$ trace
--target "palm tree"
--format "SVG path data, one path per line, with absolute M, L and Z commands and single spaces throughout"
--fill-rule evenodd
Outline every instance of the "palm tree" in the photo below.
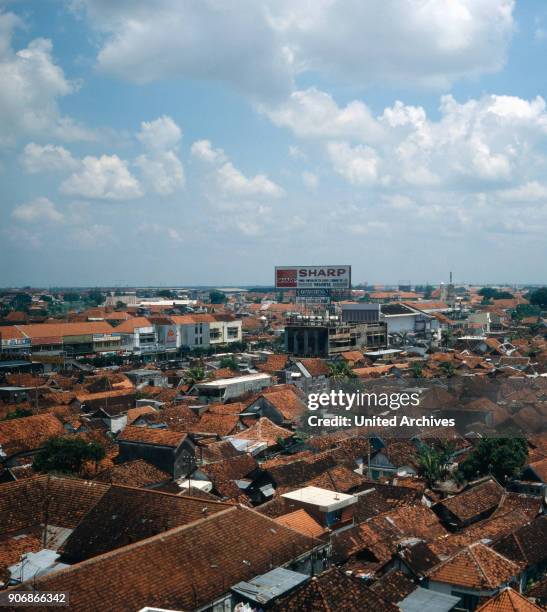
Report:
M 185 384 L 192 386 L 204 380 L 206 376 L 205 375 L 205 371 L 203 367 L 199 366 L 197 367 L 193 367 L 189 369 L 184 373 L 183 377 Z
M 336 361 L 336 362 L 329 364 L 330 374 L 331 380 L 339 382 L 343 382 L 350 378 L 355 378 L 356 376 L 352 369 L 346 361 Z

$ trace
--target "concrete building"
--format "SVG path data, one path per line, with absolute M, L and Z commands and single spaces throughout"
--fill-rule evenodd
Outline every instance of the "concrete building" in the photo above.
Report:
M 194 391 L 198 396 L 199 400 L 205 403 L 224 402 L 230 399 L 238 397 L 248 393 L 257 393 L 273 384 L 273 379 L 269 374 L 261 373 L 216 380 L 195 384 Z
M 305 357 L 321 357 L 325 358 L 350 350 L 360 350 L 370 347 L 382 347 L 387 345 L 387 328 L 385 322 L 380 321 L 368 323 L 345 322 L 339 317 L 320 317 L 297 315 L 288 318 L 285 325 L 285 350 L 290 354 Z

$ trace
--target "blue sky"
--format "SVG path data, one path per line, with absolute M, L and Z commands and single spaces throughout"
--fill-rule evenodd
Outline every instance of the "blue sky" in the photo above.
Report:
M 547 207 L 547 125 L 546 92 L 547 8 L 544 2 L 500 0 L 261 0 L 181 2 L 176 0 L 0 0 L 0 285 L 271 284 L 275 265 L 351 263 L 355 282 L 438 282 L 446 280 L 451 269 L 459 282 L 545 283 Z

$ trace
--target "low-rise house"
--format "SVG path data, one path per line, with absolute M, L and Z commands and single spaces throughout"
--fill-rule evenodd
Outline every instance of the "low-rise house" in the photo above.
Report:
M 486 518 L 491 515 L 498 506 L 504 494 L 504 489 L 494 480 L 490 479 L 467 490 L 460 494 L 438 502 L 434 507 L 435 512 L 441 517 L 443 521 L 450 529 L 455 530 L 462 529 L 478 521 Z
M 148 607 L 186 610 L 232 610 L 231 587 L 242 581 L 247 581 L 270 570 L 273 564 L 303 573 L 309 574 L 319 569 L 326 544 L 301 534 L 249 509 L 236 505 L 203 518 L 74 565 L 63 571 L 37 577 L 31 582 L 18 586 L 16 590 L 67 591 L 71 593 L 71 606 L 75 609 L 103 609 L 105 605 L 114 610 L 137 610 Z M 104 580 L 109 576 L 115 576 L 116 580 Z
M 274 423 L 280 426 L 288 426 L 297 424 L 302 416 L 306 413 L 306 406 L 304 402 L 297 393 L 289 386 L 284 386 L 278 390 L 274 387 L 273 389 L 263 393 L 256 399 L 248 405 L 245 411 L 248 414 L 254 414 L 262 417 L 266 417 Z
M 476 542 L 457 552 L 431 571 L 428 576 L 428 585 L 429 589 L 461 598 L 461 606 L 464 610 L 473 611 L 477 608 L 479 601 L 496 594 L 505 587 L 514 585 L 518 587 L 520 570 L 519 566 L 480 542 Z
M 522 579 L 524 583 L 541 577 L 547 568 L 547 516 L 543 515 L 534 519 L 533 521 L 517 529 L 494 544 L 493 547 L 497 552 L 519 565 L 522 571 Z
M 179 478 L 192 472 L 195 465 L 195 446 L 186 433 L 154 428 L 128 426 L 118 435 L 119 454 L 121 462 L 137 459 L 144 459 L 164 471 L 170 474 L 172 478 Z
M 33 456 L 42 448 L 50 438 L 64 435 L 66 432 L 60 420 L 50 413 L 30 416 L 0 421 L 0 463 L 7 467 L 14 465 L 20 458 Z
M 155 488 L 171 481 L 173 477 L 169 473 L 142 459 L 136 459 L 119 464 L 115 464 L 101 471 L 95 476 L 93 480 L 111 484 L 142 488 Z
M 352 506 L 357 502 L 357 498 L 353 495 L 349 495 L 313 486 L 308 486 L 282 494 L 282 497 L 292 501 L 298 507 L 302 508 L 323 526 L 332 529 L 338 529 L 353 522 L 353 510 Z
M 536 605 L 516 591 L 510 587 L 506 587 L 496 595 L 478 608 L 476 612 L 541 612 L 543 609 Z
M 237 398 L 249 393 L 256 393 L 267 387 L 271 386 L 272 382 L 272 377 L 264 373 L 259 373 L 214 380 L 196 384 L 191 392 L 197 396 L 199 401 L 204 403 L 221 402 Z
M 243 450 L 250 452 L 255 455 L 266 450 L 275 449 L 289 444 L 294 435 L 294 432 L 275 424 L 266 417 L 261 417 L 252 425 L 248 428 L 234 435 L 231 439 L 237 440 L 243 443 Z

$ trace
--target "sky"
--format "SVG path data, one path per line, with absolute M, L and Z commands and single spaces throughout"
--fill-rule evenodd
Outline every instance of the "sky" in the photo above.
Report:
M 541 0 L 223 0 L 0 0 L 0 286 L 229 285 L 272 284 L 275 265 L 352 264 L 354 283 L 443 283 L 452 270 L 456 283 L 545 283 L 547 256 L 547 3 Z

